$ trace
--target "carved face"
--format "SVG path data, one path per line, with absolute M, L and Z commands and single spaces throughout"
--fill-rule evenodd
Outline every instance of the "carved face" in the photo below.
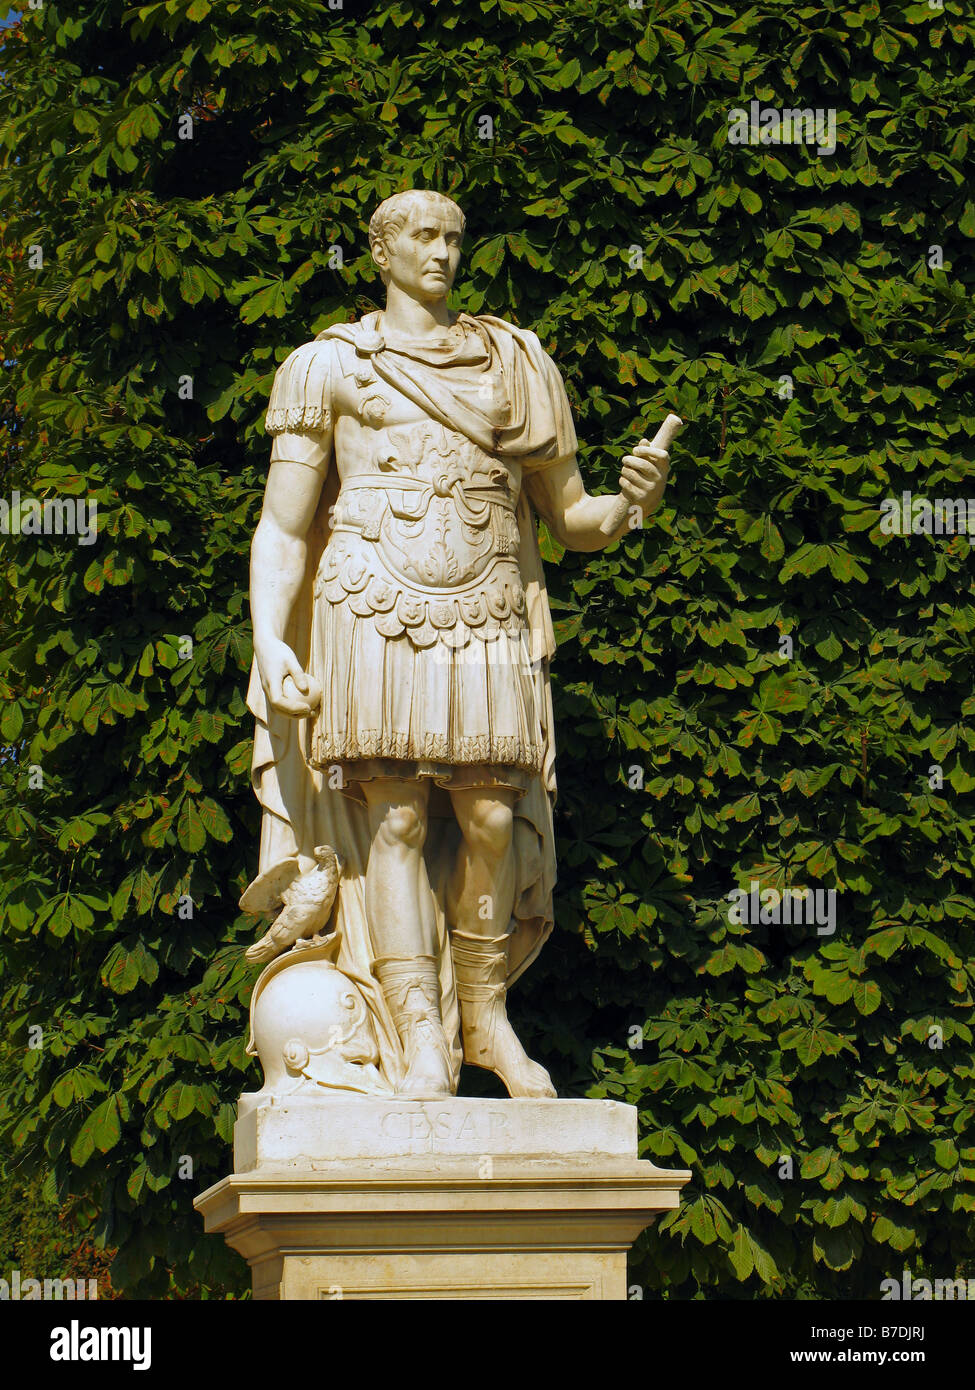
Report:
M 414 299 L 424 302 L 434 302 L 445 298 L 452 286 L 460 262 L 462 233 L 457 214 L 450 208 L 433 201 L 424 202 L 410 209 L 407 220 L 396 234 L 387 241 L 377 243 L 373 252 L 375 261 L 388 276 L 389 281 Z

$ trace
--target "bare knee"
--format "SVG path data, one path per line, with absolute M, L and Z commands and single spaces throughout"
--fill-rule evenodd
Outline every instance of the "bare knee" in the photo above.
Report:
M 513 825 L 513 815 L 511 807 L 501 802 L 483 801 L 476 804 L 467 818 L 463 831 L 465 840 L 471 852 L 490 862 L 497 862 L 505 856 L 511 844 Z
M 426 815 L 423 806 L 411 803 L 386 805 L 376 818 L 378 822 L 375 838 L 383 845 L 396 849 L 420 850 L 424 844 L 426 833 Z

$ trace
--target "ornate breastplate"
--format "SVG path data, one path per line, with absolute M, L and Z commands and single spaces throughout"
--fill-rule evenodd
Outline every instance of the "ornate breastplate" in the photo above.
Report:
M 373 614 L 379 630 L 391 638 L 406 630 L 416 645 L 428 645 L 440 637 L 456 644 L 470 640 L 465 628 L 486 639 L 503 628 L 511 633 L 524 626 L 525 603 L 518 567 L 519 532 L 507 468 L 466 438 L 437 424 L 425 423 L 380 431 L 374 463 L 377 471 L 345 480 L 337 502 L 332 537 L 323 555 L 315 593 L 332 603 L 349 602 L 357 615 Z

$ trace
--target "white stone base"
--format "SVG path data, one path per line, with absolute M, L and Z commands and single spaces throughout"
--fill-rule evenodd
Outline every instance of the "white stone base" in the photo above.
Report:
M 246 1096 L 242 1098 L 235 1130 L 234 1161 L 237 1173 L 270 1166 L 313 1171 L 356 1160 L 401 1160 L 434 1156 L 470 1159 L 476 1163 L 485 1156 L 556 1159 L 636 1158 L 637 1149 L 637 1109 L 614 1101 L 501 1099 L 496 1101 L 452 1097 L 437 1102 L 361 1097 L 307 1097 L 274 1100 L 257 1106 L 248 1105 Z
M 325 1096 L 257 1103 L 245 1095 L 235 1133 L 235 1172 L 195 1200 L 209 1231 L 218 1232 L 251 1263 L 256 1299 L 355 1298 L 626 1299 L 626 1251 L 658 1212 L 676 1208 L 688 1172 L 663 1170 L 637 1158 L 636 1108 L 609 1101 L 450 1098 L 436 1102 Z

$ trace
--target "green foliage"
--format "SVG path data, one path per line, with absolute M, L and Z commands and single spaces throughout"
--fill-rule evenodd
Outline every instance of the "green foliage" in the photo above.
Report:
M 556 671 L 560 790 L 558 932 L 513 999 L 526 1035 L 565 1093 L 614 1097 L 640 1106 L 645 1157 L 693 1171 L 683 1204 L 641 1239 L 631 1281 L 668 1296 L 878 1296 L 880 1280 L 907 1266 L 948 1277 L 973 1257 L 972 851 L 975 778 L 973 554 L 966 536 L 886 536 L 878 526 L 884 497 L 965 493 L 972 437 L 973 24 L 955 0 L 943 7 L 648 0 L 642 10 L 608 0 L 346 0 L 344 7 L 179 0 L 141 5 L 49 1 L 3 40 L 4 264 L 14 263 L 18 311 L 4 406 L 4 490 L 97 499 L 98 543 L 2 538 L 7 593 L 0 625 L 3 1013 L 7 1037 L 0 1122 L 15 1161 L 94 1201 L 117 1288 L 152 1296 L 178 1283 L 245 1287 L 243 1266 L 203 1233 L 191 1197 L 227 1170 L 233 1099 L 257 1077 L 243 1053 L 250 930 L 234 903 L 255 861 L 258 818 L 248 785 L 246 548 L 257 517 L 268 446 L 259 425 L 276 363 L 316 331 L 381 303 L 363 224 L 380 199 L 407 185 L 456 193 L 468 216 L 467 254 L 454 303 L 534 326 L 566 375 L 591 486 L 612 489 L 622 453 L 673 409 L 685 418 L 666 504 L 652 524 L 599 556 L 547 553 L 560 648 Z M 837 109 L 838 149 L 728 143 L 728 111 L 751 103 Z M 727 893 L 750 883 L 837 891 L 837 930 L 729 921 Z

